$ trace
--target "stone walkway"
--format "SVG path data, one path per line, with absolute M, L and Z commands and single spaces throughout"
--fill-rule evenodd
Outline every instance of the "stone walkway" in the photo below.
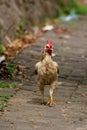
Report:
M 69 39 L 61 38 L 60 38 L 59 34 L 54 33 L 53 31 L 51 32 L 45 33 L 44 37 L 40 39 L 34 44 L 30 47 L 25 50 L 20 54 L 16 57 L 14 61 L 20 64 L 28 67 L 27 71 L 30 77 L 28 82 L 24 82 L 26 81 L 24 79 L 20 80 L 20 83 L 22 83 L 22 88 L 10 99 L 9 104 L 10 104 L 7 108 L 8 111 L 0 117 L 0 130 L 35 130 L 33 129 L 42 130 L 87 130 L 87 27 L 86 18 L 83 18 L 83 19 L 72 21 L 66 24 L 61 24 L 60 26 L 69 28 L 70 29 L 74 30 L 73 34 L 71 35 Z M 54 97 L 56 101 L 57 105 L 53 107 L 52 107 L 40 105 L 40 101 L 41 95 L 35 79 L 36 78 L 34 74 L 33 75 L 34 69 L 34 67 L 35 63 L 39 61 L 39 58 L 42 52 L 44 45 L 43 41 L 48 39 L 52 39 L 53 40 L 54 48 L 54 52 L 56 55 L 52 58 L 59 63 L 60 69 L 59 84 L 57 88 L 54 92 Z M 49 97 L 48 92 L 49 88 L 47 86 L 45 89 L 45 100 L 47 101 Z

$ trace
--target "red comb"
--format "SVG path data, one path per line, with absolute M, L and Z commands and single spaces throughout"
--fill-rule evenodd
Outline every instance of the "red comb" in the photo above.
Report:
M 52 41 L 51 40 L 47 40 L 47 47 L 48 45 L 51 49 L 52 47 Z

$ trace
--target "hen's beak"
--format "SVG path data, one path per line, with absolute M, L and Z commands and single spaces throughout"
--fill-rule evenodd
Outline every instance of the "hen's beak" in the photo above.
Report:
M 53 49 L 54 48 L 50 48 L 51 52 Z

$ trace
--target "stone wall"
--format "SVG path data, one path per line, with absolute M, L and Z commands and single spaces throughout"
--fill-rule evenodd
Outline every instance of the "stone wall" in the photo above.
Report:
M 27 27 L 29 28 L 30 24 L 31 23 L 35 24 L 42 23 L 46 17 L 53 17 L 56 13 L 58 11 L 59 7 L 58 2 L 57 4 L 56 0 L 0 0 L 0 41 L 3 42 L 3 37 L 9 27 L 12 26 L 8 32 L 11 37 L 13 38 L 15 33 L 15 29 L 12 28 L 17 24 L 20 19 L 20 17 L 23 17 L 25 21 Z

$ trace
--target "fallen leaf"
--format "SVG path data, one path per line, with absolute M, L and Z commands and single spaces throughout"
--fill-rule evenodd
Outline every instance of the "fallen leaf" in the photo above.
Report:
M 40 112 L 39 115 L 40 116 L 42 117 L 43 115 L 44 114 Z
M 6 39 L 8 43 L 11 43 L 11 40 L 9 36 L 5 35 L 5 39 Z
M 9 41 L 11 42 L 4 47 L 5 48 L 4 51 L 5 49 L 4 53 L 6 56 L 7 60 L 11 60 L 12 59 L 24 49 L 28 47 L 28 46 L 36 41 L 37 37 L 35 36 L 33 35 L 35 34 L 30 33 L 32 34 L 21 35 L 21 37 L 14 40 L 15 41 Z
M 54 31 L 55 33 L 66 34 L 72 35 L 74 31 L 72 30 L 67 29 L 67 28 L 62 27 L 58 27 L 54 29 Z
M 86 97 L 87 96 L 83 93 L 80 93 L 82 97 Z
M 8 112 L 5 108 L 4 112 Z
M 33 128 L 36 129 L 39 127 L 37 125 L 33 125 Z
M 23 96 L 26 96 L 28 94 L 24 93 L 23 92 Z

